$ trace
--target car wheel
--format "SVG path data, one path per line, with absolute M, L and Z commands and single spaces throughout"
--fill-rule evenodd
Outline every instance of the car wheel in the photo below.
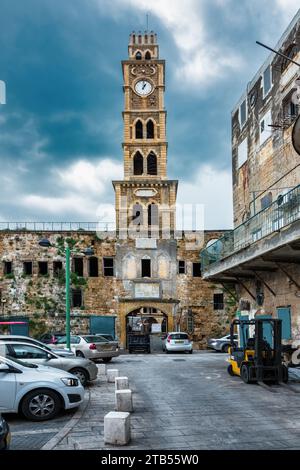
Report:
M 167 349 L 165 349 L 166 354 L 169 354 L 171 352 Z
M 69 371 L 69 372 L 77 377 L 80 381 L 82 385 L 83 386 L 85 387 L 86 386 L 88 381 L 89 381 L 89 376 L 87 372 L 84 369 L 80 368 L 74 368 Z
M 107 363 L 111 361 L 113 359 L 110 357 L 105 357 L 107 358 L 102 358 L 102 361 L 105 363 Z
M 82 351 L 78 350 L 76 352 L 76 356 L 79 357 L 85 358 L 84 353 Z
M 242 380 L 247 384 L 251 383 L 250 374 L 250 369 L 248 365 L 247 364 L 243 364 L 241 368 L 241 372 L 240 372 Z
M 193 350 L 191 350 L 190 349 L 189 354 L 192 354 L 193 352 Z
M 228 353 L 229 351 L 230 345 L 228 344 L 226 344 L 222 346 L 222 352 L 224 353 Z
M 58 413 L 61 407 L 61 400 L 58 394 L 52 390 L 46 389 L 37 389 L 30 392 L 23 398 L 20 409 L 23 415 L 28 419 L 34 421 L 39 421 L 48 420 L 54 418 Z

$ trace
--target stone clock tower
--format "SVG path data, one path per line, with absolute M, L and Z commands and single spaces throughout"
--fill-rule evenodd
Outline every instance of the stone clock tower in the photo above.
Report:
M 116 225 L 119 238 L 126 238 L 130 234 L 135 237 L 172 238 L 175 230 L 175 208 L 177 189 L 177 180 L 167 180 L 167 171 L 166 111 L 164 107 L 165 75 L 165 61 L 159 59 L 159 49 L 156 36 L 153 32 L 131 33 L 128 49 L 129 55 L 127 60 L 122 61 L 124 99 L 124 109 L 123 113 L 124 131 L 123 153 L 124 157 L 124 180 L 112 182 L 115 190 Z

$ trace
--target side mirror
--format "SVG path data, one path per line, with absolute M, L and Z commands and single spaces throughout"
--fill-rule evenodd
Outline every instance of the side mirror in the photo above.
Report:
M 10 369 L 9 365 L 8 365 L 4 363 L 0 363 L 0 373 L 6 373 L 10 372 L 11 369 Z

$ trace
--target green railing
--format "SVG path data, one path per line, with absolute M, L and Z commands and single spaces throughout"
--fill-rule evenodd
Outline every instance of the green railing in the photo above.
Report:
M 279 196 L 276 201 L 250 218 L 245 222 L 237 227 L 233 230 L 228 232 L 222 237 L 213 243 L 201 252 L 201 261 L 203 272 L 212 265 L 241 250 L 253 244 L 259 240 L 271 234 L 280 230 L 284 227 L 294 222 L 300 218 L 300 184 L 288 192 Z

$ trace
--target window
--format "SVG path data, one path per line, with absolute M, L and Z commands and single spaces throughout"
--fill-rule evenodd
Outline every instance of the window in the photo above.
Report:
M 88 267 L 89 277 L 98 277 L 99 274 L 98 269 L 98 258 L 96 257 L 90 257 L 88 260 Z
M 38 263 L 38 271 L 39 275 L 43 276 L 48 275 L 48 262 L 41 261 L 39 262 Z
M 47 359 L 48 357 L 49 352 L 43 350 L 37 347 L 29 345 L 21 344 L 11 344 L 6 348 L 10 351 L 7 351 L 9 355 L 17 359 L 23 360 L 24 359 Z
M 32 263 L 31 261 L 27 261 L 23 263 L 23 273 L 26 275 L 32 275 Z
M 7 275 L 12 274 L 12 262 L 10 261 L 5 261 L 4 264 L 4 275 Z
M 238 148 L 238 168 L 239 168 L 247 161 L 248 153 L 248 141 L 246 137 L 239 145 Z
M 263 97 L 264 97 L 268 94 L 271 89 L 272 85 L 271 71 L 271 67 L 272 66 L 268 65 L 263 74 Z
M 151 260 L 149 259 L 142 259 L 141 262 L 141 273 L 142 277 L 151 277 Z
M 147 174 L 150 175 L 157 175 L 157 158 L 154 152 L 150 152 L 147 158 Z
M 296 43 L 293 43 L 289 45 L 284 52 L 284 55 L 289 58 L 292 59 L 295 57 L 298 52 L 299 49 Z M 282 74 L 285 70 L 291 63 L 288 59 L 284 58 L 282 58 L 281 67 L 281 72 Z
M 135 135 L 136 139 L 143 139 L 143 125 L 142 121 L 138 120 L 135 125 Z
M 151 54 L 148 50 L 145 55 L 145 59 L 147 60 L 151 60 Z
M 73 260 L 73 272 L 78 276 L 83 277 L 83 258 L 75 257 Z
M 196 262 L 198 263 L 193 263 L 193 277 L 201 277 L 201 263 L 200 263 Z
M 299 113 L 299 106 L 293 99 L 294 89 L 283 101 L 282 105 L 283 111 L 283 123 L 285 127 L 289 127 L 295 120 L 297 117 Z
M 134 160 L 133 164 L 134 168 L 134 175 L 142 175 L 143 173 L 143 157 L 140 152 L 136 152 L 136 153 L 134 156 Z
M 272 202 L 272 194 L 271 192 L 269 193 L 262 198 L 260 202 L 261 202 L 261 208 L 262 210 L 268 207 Z
M 132 213 L 132 221 L 134 224 L 135 225 L 142 225 L 143 223 L 143 207 L 138 203 L 137 203 L 133 206 Z
M 103 268 L 104 276 L 109 277 L 113 277 L 114 275 L 114 258 L 110 257 L 104 257 L 103 260 Z
M 272 124 L 271 111 L 270 109 L 262 118 L 260 121 L 260 145 L 261 145 L 271 136 L 272 130 L 270 126 Z
M 240 106 L 239 109 L 239 116 L 240 126 L 243 127 L 247 119 L 247 107 L 246 100 L 244 100 Z
M 213 294 L 213 309 L 216 310 L 223 310 L 224 308 L 224 295 L 223 293 Z
M 178 263 L 178 273 L 181 274 L 185 274 L 186 272 L 186 264 L 184 260 L 179 260 Z
M 59 277 L 60 273 L 61 273 L 63 268 L 62 263 L 61 261 L 54 261 L 53 264 L 53 273 L 54 277 Z
M 72 307 L 77 308 L 82 306 L 82 290 L 80 289 L 72 289 Z
M 153 203 L 148 206 L 148 226 L 155 225 L 153 226 L 157 226 L 159 222 L 158 206 L 155 204 Z
M 136 61 L 137 60 L 141 60 L 142 59 L 142 55 L 141 52 L 138 51 L 135 56 Z
M 146 127 L 147 133 L 147 139 L 154 139 L 154 124 L 152 120 L 149 120 L 147 123 Z

